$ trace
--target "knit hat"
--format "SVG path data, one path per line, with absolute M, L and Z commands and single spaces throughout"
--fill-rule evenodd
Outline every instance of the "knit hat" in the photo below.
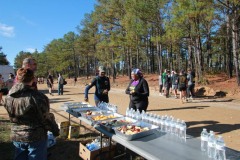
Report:
M 100 73 L 105 72 L 105 68 L 103 66 L 99 66 L 99 73 L 102 74 Z
M 133 69 L 131 73 L 132 74 L 138 75 L 140 78 L 142 75 L 142 73 L 140 69 L 136 68 L 137 69 Z

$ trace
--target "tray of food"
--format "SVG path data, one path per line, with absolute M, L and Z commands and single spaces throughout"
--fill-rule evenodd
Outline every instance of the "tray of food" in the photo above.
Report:
M 100 123 L 102 121 L 109 120 L 117 118 L 123 117 L 123 115 L 116 113 L 114 113 L 110 112 L 112 113 L 104 112 L 100 115 L 94 116 L 89 116 L 88 119 L 90 119 L 92 121 Z
M 149 135 L 154 134 L 154 129 L 155 131 L 158 127 L 158 126 L 147 123 L 142 121 L 138 121 L 138 122 L 122 126 L 118 127 L 114 127 L 115 134 L 126 140 L 131 140 L 138 139 L 142 137 L 148 136 Z
M 138 122 L 137 121 L 137 120 L 127 117 L 120 117 L 118 118 L 112 119 L 99 122 L 99 126 L 104 129 L 110 132 L 114 132 L 113 128 L 116 127 L 122 126 L 124 125 L 128 125 L 134 123 Z
M 97 107 L 92 107 L 94 108 L 85 108 L 85 109 L 80 111 L 81 116 L 86 118 L 94 116 L 101 115 L 105 113 L 105 111 L 103 111 Z

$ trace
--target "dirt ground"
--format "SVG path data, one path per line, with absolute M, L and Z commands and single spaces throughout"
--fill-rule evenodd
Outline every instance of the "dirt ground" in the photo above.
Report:
M 208 131 L 213 130 L 216 135 L 222 135 L 225 141 L 227 147 L 240 152 L 240 104 L 239 87 L 234 87 L 234 79 L 230 80 L 223 79 L 223 77 L 214 79 L 209 86 L 204 86 L 204 93 L 203 93 L 190 102 L 182 104 L 179 99 L 169 98 L 165 98 L 164 96 L 160 96 L 158 90 L 158 77 L 156 76 L 147 76 L 146 78 L 149 84 L 150 89 L 149 106 L 147 111 L 161 115 L 167 114 L 186 121 L 187 125 L 187 134 L 197 137 L 199 136 L 203 128 L 207 128 Z M 55 114 L 57 122 L 60 122 L 68 120 L 68 114 L 61 110 L 60 106 L 65 102 L 76 102 L 83 101 L 84 97 L 84 85 L 90 81 L 85 78 L 79 79 L 75 87 L 72 80 L 67 80 L 68 84 L 64 86 L 64 95 L 57 95 L 57 91 L 54 92 L 54 97 L 46 93 L 48 93 L 46 84 L 42 84 L 38 85 L 39 90 L 47 94 L 50 100 L 51 106 L 51 111 Z M 121 77 L 117 79 L 115 84 L 112 83 L 112 87 L 109 94 L 110 98 L 110 103 L 118 106 L 118 112 L 124 115 L 129 103 L 129 98 L 125 93 L 125 88 L 129 80 Z M 93 87 L 90 91 L 89 99 L 90 104 L 94 106 L 93 94 L 95 90 Z M 6 118 L 8 117 L 4 108 L 0 106 L 0 116 Z M 79 123 L 79 120 L 71 116 L 72 122 Z M 196 88 L 202 89 L 202 86 L 197 86 Z M 214 82 L 219 82 L 216 84 L 214 86 Z M 55 89 L 57 88 L 57 84 L 55 84 Z M 218 95 L 216 94 L 221 92 L 222 94 Z M 230 90 L 230 86 L 234 88 Z M 91 131 L 91 127 L 87 126 Z M 222 90 L 226 88 L 229 90 Z

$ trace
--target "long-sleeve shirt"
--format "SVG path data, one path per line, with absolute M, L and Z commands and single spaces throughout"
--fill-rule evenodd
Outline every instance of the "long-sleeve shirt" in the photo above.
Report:
M 96 98 L 100 100 L 101 101 L 107 102 L 107 104 L 109 100 L 108 97 L 108 93 L 105 93 L 104 90 L 110 91 L 110 82 L 108 77 L 104 76 L 105 77 L 98 76 L 94 78 L 89 85 L 86 86 L 85 91 L 85 98 L 88 98 L 88 93 L 90 89 L 94 86 L 95 86 L 96 90 L 95 89 L 95 94 Z
M 149 87 L 147 82 L 144 78 L 140 78 L 138 83 L 135 87 L 133 84 L 134 80 L 131 80 L 125 92 L 125 93 L 130 95 L 130 100 L 137 102 L 142 101 L 148 101 L 149 91 Z M 130 94 L 130 93 L 134 88 L 134 94 Z

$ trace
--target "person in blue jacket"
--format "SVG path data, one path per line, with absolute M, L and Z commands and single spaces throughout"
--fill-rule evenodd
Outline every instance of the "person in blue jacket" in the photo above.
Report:
M 98 106 L 98 103 L 103 101 L 104 102 L 108 103 L 109 102 L 109 98 L 108 93 L 110 90 L 110 82 L 108 77 L 106 76 L 105 75 L 105 68 L 101 67 L 99 67 L 99 75 L 96 76 L 91 82 L 91 83 L 86 86 L 85 91 L 85 97 L 84 99 L 87 103 L 88 101 L 88 93 L 90 89 L 94 86 L 95 86 L 96 90 L 95 88 L 94 98 L 96 106 Z
M 135 110 L 139 109 L 140 112 L 142 112 L 142 110 L 146 111 L 149 103 L 148 99 L 149 95 L 149 87 L 147 82 L 143 77 L 142 72 L 139 70 L 141 69 L 133 69 L 131 73 L 131 76 L 132 78 L 125 92 L 127 94 L 129 94 L 130 100 L 129 109 L 133 108 Z

